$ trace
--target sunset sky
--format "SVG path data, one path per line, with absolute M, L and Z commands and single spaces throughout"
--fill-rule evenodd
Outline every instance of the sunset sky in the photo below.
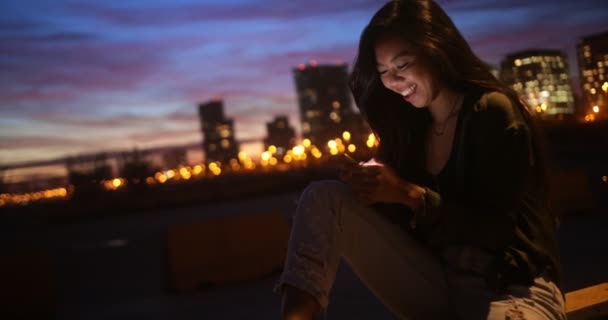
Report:
M 192 143 L 201 141 L 196 105 L 218 96 L 224 99 L 227 116 L 235 118 L 236 139 L 249 141 L 244 147 L 255 153 L 260 146 L 255 142 L 265 136 L 265 123 L 278 114 L 288 114 L 292 125 L 299 131 L 299 119 L 291 68 L 314 59 L 321 63 L 352 62 L 361 30 L 384 1 L 358 0 L 331 1 L 325 0 L 243 0 L 201 1 L 188 0 L 52 1 L 11 0 L 0 3 L 0 166 L 32 161 L 53 159 L 81 153 Z M 604 0 L 445 0 L 439 1 L 482 59 L 497 66 L 506 53 L 531 48 L 563 49 L 570 58 L 571 72 L 576 72 L 575 47 L 581 36 L 608 31 L 608 2 Z

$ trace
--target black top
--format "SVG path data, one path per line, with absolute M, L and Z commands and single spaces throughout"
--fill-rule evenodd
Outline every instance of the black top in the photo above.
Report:
M 558 254 L 555 236 L 556 224 L 546 205 L 546 196 L 541 178 L 537 173 L 531 130 L 517 106 L 505 94 L 494 92 L 490 93 L 469 94 L 465 97 L 457 122 L 451 154 L 445 166 L 437 177 L 428 174 L 423 183 L 427 190 L 424 207 L 415 214 L 415 229 L 410 231 L 436 252 L 455 247 L 476 248 L 494 258 L 492 270 L 488 276 L 502 286 L 515 283 L 531 285 L 534 277 L 545 274 L 559 285 L 560 278 Z

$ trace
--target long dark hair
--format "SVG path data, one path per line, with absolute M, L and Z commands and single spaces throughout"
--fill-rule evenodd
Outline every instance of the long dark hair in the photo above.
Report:
M 520 110 L 525 120 L 533 131 L 537 131 L 525 105 L 511 88 L 496 79 L 491 73 L 488 66 L 477 57 L 447 14 L 433 0 L 395 0 L 384 5 L 373 17 L 361 34 L 358 53 L 349 82 L 356 104 L 380 141 L 378 157 L 396 169 L 403 176 L 415 179 L 412 175 L 424 168 L 424 145 L 426 130 L 430 124 L 430 113 L 427 108 L 419 109 L 404 101 L 401 96 L 385 88 L 380 80 L 375 53 L 375 46 L 380 39 L 387 37 L 395 37 L 408 43 L 414 50 L 416 55 L 422 58 L 435 74 L 440 75 L 443 85 L 460 92 L 486 92 L 497 91 L 507 95 Z M 546 179 L 538 137 L 533 137 L 537 169 L 541 171 L 546 189 Z

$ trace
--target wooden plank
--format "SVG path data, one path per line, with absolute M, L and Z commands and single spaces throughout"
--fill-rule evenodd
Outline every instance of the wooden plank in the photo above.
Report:
M 570 292 L 566 294 L 566 310 L 569 320 L 598 319 L 608 319 L 608 281 L 594 286 L 581 289 L 576 291 Z

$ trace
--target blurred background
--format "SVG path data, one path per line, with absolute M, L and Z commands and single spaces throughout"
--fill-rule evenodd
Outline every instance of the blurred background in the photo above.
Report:
M 12 319 L 266 319 L 279 317 L 279 298 L 271 291 L 283 264 L 290 221 L 300 191 L 311 181 L 334 177 L 342 153 L 363 161 L 373 156 L 378 144 L 353 102 L 346 83 L 361 30 L 384 1 L 361 0 L 333 1 L 174 0 L 58 1 L 6 1 L 0 7 L 0 312 Z M 608 10 L 604 0 L 552 0 L 526 1 L 438 0 L 494 75 L 512 86 L 527 103 L 542 128 L 550 166 L 553 209 L 563 217 L 559 232 L 566 292 L 608 280 L 608 242 L 600 240 L 608 225 Z M 345 266 L 340 271 L 329 311 L 330 318 L 390 319 L 390 315 Z

